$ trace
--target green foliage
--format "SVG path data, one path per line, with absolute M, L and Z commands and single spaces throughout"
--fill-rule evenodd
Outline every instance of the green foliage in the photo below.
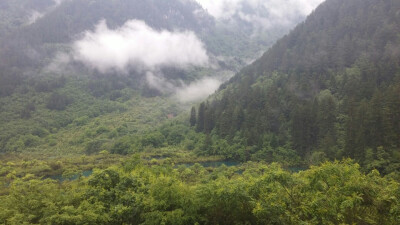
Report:
M 65 196 L 61 195 L 60 189 L 56 183 L 56 182 L 48 179 L 43 181 L 29 178 L 29 175 L 28 175 L 22 179 L 14 181 L 10 188 L 10 194 L 2 198 L 0 221 L 1 223 L 18 224 L 39 224 L 45 222 L 49 215 L 57 213 L 59 206 L 63 204 Z
M 190 117 L 190 119 L 189 123 L 190 121 L 190 126 L 195 126 L 196 124 L 197 119 L 196 116 L 196 111 L 195 107 L 192 107 Z
M 95 140 L 87 143 L 85 151 L 85 153 L 89 155 L 92 154 L 100 152 L 102 149 L 103 144 L 107 141 L 105 140 L 103 140 L 99 139 L 101 140 Z
M 128 136 L 126 136 L 116 141 L 111 149 L 111 153 L 116 154 L 127 155 L 125 154 L 132 153 L 133 144 L 132 141 L 132 137 Z
M 47 102 L 46 105 L 47 108 L 53 110 L 64 110 L 72 101 L 70 98 L 64 95 L 62 95 L 56 92 L 52 93 Z
M 304 160 L 313 164 L 328 159 L 332 160 L 350 157 L 365 165 L 372 163 L 368 168 L 377 168 L 380 172 L 388 174 L 397 170 L 400 160 L 396 154 L 400 147 L 400 99 L 399 54 L 394 54 L 387 48 L 399 45 L 400 40 L 393 27 L 399 27 L 397 10 L 400 6 L 396 1 L 343 1 L 331 0 L 325 2 L 310 15 L 307 20 L 279 41 L 258 60 L 238 73 L 226 84 L 222 86 L 219 94 L 210 101 L 202 102 L 198 108 L 197 131 L 211 136 L 211 140 L 225 139 L 230 144 L 238 135 L 243 142 L 236 152 L 236 159 L 245 160 L 280 160 L 299 156 Z M 222 141 L 213 141 L 222 145 L 215 148 L 209 147 L 211 142 L 205 142 L 199 149 L 205 154 L 220 154 L 222 149 L 229 149 Z M 378 159 L 379 146 L 386 150 L 382 160 Z M 371 149 L 373 153 L 364 164 L 366 149 Z
M 299 173 L 291 173 L 284 170 L 276 163 L 269 165 L 257 163 L 246 163 L 238 168 L 222 166 L 211 170 L 203 168 L 199 163 L 187 168 L 183 167 L 173 168 L 170 164 L 145 166 L 136 155 L 118 167 L 114 166 L 103 170 L 97 170 L 88 178 L 80 181 L 58 184 L 50 180 L 38 180 L 30 176 L 14 180 L 9 187 L 9 193 L 0 197 L 0 222 L 7 224 L 175 224 L 383 224 L 394 225 L 400 223 L 399 183 L 387 177 L 383 177 L 375 170 L 368 174 L 361 173 L 359 165 L 347 160 L 340 162 L 328 162 Z
M 49 92 L 37 92 L 31 84 L 42 83 L 48 84 L 60 82 L 57 76 L 46 75 L 25 81 L 27 92 L 18 92 L 8 96 L 0 97 L 0 123 L 4 126 L 0 126 L 0 152 L 7 152 L 24 151 L 61 152 L 65 153 L 72 152 L 84 153 L 89 142 L 104 140 L 104 149 L 98 150 L 109 150 L 117 139 L 129 134 L 142 133 L 152 128 L 162 125 L 167 119 L 167 115 L 171 113 L 177 114 L 180 110 L 175 107 L 172 101 L 164 97 L 144 98 L 137 92 L 130 88 L 120 90 L 124 96 L 112 101 L 106 96 L 95 98 L 86 87 L 91 80 L 86 77 L 70 77 L 62 79 L 64 84 Z M 180 132 L 174 134 L 171 134 L 169 142 L 181 142 Z M 116 83 L 122 83 L 123 78 L 114 78 Z M 30 144 L 28 139 L 32 139 L 32 134 L 36 140 Z
M 156 147 L 154 148 L 161 147 L 162 147 L 164 143 L 165 139 L 165 137 L 161 132 L 155 131 L 156 132 L 152 132 L 145 135 L 141 138 L 141 145 L 145 147 L 147 146 Z

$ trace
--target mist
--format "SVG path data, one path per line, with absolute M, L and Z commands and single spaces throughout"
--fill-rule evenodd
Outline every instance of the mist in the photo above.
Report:
M 153 72 L 146 72 L 146 81 L 148 86 L 159 91 L 163 94 L 168 95 L 177 100 L 181 103 L 191 103 L 199 101 L 204 99 L 215 92 L 226 79 L 226 75 L 219 75 L 212 77 L 204 77 L 192 82 L 188 84 L 181 80 L 169 80 L 164 77 L 160 72 L 155 73 Z
M 219 87 L 222 83 L 223 81 L 219 79 L 210 77 L 206 77 L 197 81 L 190 83 L 192 84 L 186 85 L 176 90 L 175 96 L 179 101 L 183 103 L 194 102 L 205 99 L 207 97 L 215 92 Z
M 43 11 L 39 12 L 40 11 L 33 10 L 27 13 L 29 13 L 30 14 L 28 18 L 27 25 L 29 25 L 33 24 L 39 19 L 46 15 L 48 13 L 56 8 L 62 3 L 68 0 L 53 0 L 53 5 L 50 6 Z
M 45 15 L 45 13 L 41 13 L 37 11 L 31 11 L 30 16 L 29 16 L 27 24 L 29 25 L 35 23 L 37 20 Z
M 62 65 L 68 65 L 69 61 L 77 61 L 82 63 L 87 67 L 103 73 L 128 73 L 131 69 L 142 73 L 148 86 L 168 95 L 173 96 L 181 102 L 186 103 L 201 100 L 215 92 L 222 83 L 222 79 L 209 77 L 200 78 L 189 85 L 180 80 L 170 80 L 160 72 L 162 67 L 175 67 L 185 69 L 195 66 L 200 67 L 211 67 L 210 59 L 203 43 L 194 32 L 185 30 L 157 30 L 147 25 L 144 21 L 134 20 L 129 20 L 119 27 L 110 29 L 106 20 L 100 20 L 93 29 L 85 31 L 77 40 L 72 43 L 72 52 L 68 54 L 59 54 L 48 67 L 49 70 L 57 70 Z M 217 20 L 227 21 L 239 19 L 252 24 L 255 32 L 263 32 L 272 27 L 293 26 L 312 11 L 322 0 L 289 0 L 285 1 L 273 0 L 195 0 Z
M 304 17 L 311 13 L 323 0 L 220 0 L 216 1 L 212 0 L 195 0 L 210 14 L 217 19 L 222 20 L 230 20 L 234 18 L 239 18 L 247 22 L 252 23 L 255 27 L 267 29 L 276 26 L 291 26 L 297 24 L 300 17 Z
M 128 21 L 122 26 L 113 30 L 108 27 L 105 20 L 99 22 L 93 31 L 86 31 L 81 39 L 77 41 L 73 44 L 73 56 L 74 60 L 82 62 L 87 66 L 96 69 L 101 72 L 105 73 L 111 70 L 121 72 L 125 72 L 130 69 L 135 69 L 139 68 L 151 71 L 163 66 L 172 66 L 181 68 L 185 68 L 189 66 L 207 66 L 209 59 L 203 44 L 192 31 L 176 31 L 172 32 L 165 30 L 156 30 L 150 27 L 144 21 L 132 20 Z

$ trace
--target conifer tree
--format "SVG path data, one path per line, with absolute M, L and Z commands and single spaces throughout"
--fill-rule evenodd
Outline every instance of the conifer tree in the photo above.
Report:
M 191 110 L 190 119 L 190 124 L 192 127 L 196 125 L 196 110 L 194 106 L 193 106 Z
M 205 111 L 205 104 L 204 102 L 200 104 L 198 111 L 197 124 L 196 131 L 199 132 L 203 132 L 204 130 Z

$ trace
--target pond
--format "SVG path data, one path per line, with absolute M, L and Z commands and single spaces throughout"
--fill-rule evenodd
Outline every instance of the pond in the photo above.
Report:
M 62 174 L 53 175 L 49 176 L 46 176 L 45 179 L 49 178 L 50 179 L 56 180 L 60 182 L 67 181 L 72 181 L 77 179 L 82 176 L 82 177 L 86 177 L 90 176 L 93 172 L 93 170 L 87 170 L 80 173 L 75 174 L 68 178 L 63 177 Z
M 201 165 L 206 168 L 210 167 L 215 168 L 219 167 L 223 165 L 228 166 L 226 167 L 238 166 L 242 164 L 241 163 L 236 161 L 221 160 L 223 161 L 217 161 L 201 162 L 197 162 Z M 290 172 L 295 173 L 303 171 L 308 169 L 307 167 L 297 166 L 292 166 L 294 167 L 289 167 L 283 168 L 286 170 Z M 180 163 L 176 164 L 176 167 L 183 165 L 187 167 L 190 167 L 194 165 L 196 163 Z
M 290 172 L 295 173 L 303 171 L 309 169 L 306 167 L 287 167 L 289 168 L 285 168 Z
M 209 167 L 215 168 L 224 165 L 228 167 L 235 166 L 237 166 L 241 164 L 240 162 L 230 161 L 226 161 L 227 160 L 223 161 L 218 161 L 200 162 L 196 162 L 206 168 Z M 175 165 L 177 166 L 184 165 L 186 167 L 190 167 L 197 163 L 179 163 Z

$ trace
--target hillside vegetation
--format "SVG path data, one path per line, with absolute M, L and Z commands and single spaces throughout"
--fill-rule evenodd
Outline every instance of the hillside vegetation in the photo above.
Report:
M 227 153 L 220 151 L 215 153 L 243 159 L 270 160 L 280 154 L 287 158 L 296 155 L 310 161 L 351 157 L 370 168 L 376 168 L 386 173 L 398 170 L 400 165 L 399 149 L 400 145 L 400 41 L 400 5 L 398 1 L 361 0 L 348 1 L 332 0 L 324 3 L 301 24 L 296 27 L 292 32 L 280 40 L 255 63 L 245 68 L 220 89 L 220 93 L 210 100 L 201 104 L 198 108 L 197 128 L 217 141 L 208 151 L 214 151 L 219 142 L 242 140 L 244 153 L 240 154 L 236 151 Z
M 97 71 L 77 62 L 70 62 L 67 69 L 57 68 L 60 72 L 51 72 L 47 67 L 57 52 L 67 52 L 75 36 L 91 30 L 103 15 L 111 29 L 118 27 L 133 15 L 158 29 L 192 29 L 204 43 L 216 68 L 157 68 L 171 86 L 184 87 L 192 81 L 223 71 L 234 71 L 274 39 L 278 33 L 262 35 L 271 38 L 262 42 L 239 30 L 232 31 L 206 14 L 193 14 L 200 6 L 191 0 L 156 1 L 124 0 L 63 1 L 58 7 L 44 5 L 36 10 L 47 13 L 29 26 L 13 22 L 26 20 L 23 14 L 26 1 L 18 8 L 14 0 L 6 0 L 0 7 L 9 6 L 13 13 L 0 15 L 7 18 L 0 28 L 11 32 L 1 36 L 0 55 L 0 224 L 149 224 L 246 225 L 331 224 L 400 225 L 400 2 L 396 0 L 326 0 L 307 19 L 274 45 L 260 58 L 240 71 L 204 102 L 194 106 L 178 103 L 172 96 L 146 84 L 146 72 L 133 69 L 124 73 Z
M 359 172 L 359 166 L 350 161 L 327 163 L 304 172 L 291 174 L 276 164 L 267 165 L 252 163 L 248 163 L 238 168 L 232 167 L 221 167 L 210 171 L 198 164 L 188 168 L 181 166 L 175 168 L 167 162 L 162 165 L 147 166 L 134 157 L 119 166 L 114 166 L 104 170 L 96 170 L 90 178 L 82 178 L 78 181 L 66 182 L 60 185 L 50 179 L 40 180 L 27 176 L 16 180 L 11 184 L 8 196 L 0 196 L 0 222 L 6 224 L 172 224 L 176 225 L 185 224 L 301 224 L 398 224 L 400 216 L 398 183 L 386 178 L 382 178 L 376 170 L 366 175 Z

